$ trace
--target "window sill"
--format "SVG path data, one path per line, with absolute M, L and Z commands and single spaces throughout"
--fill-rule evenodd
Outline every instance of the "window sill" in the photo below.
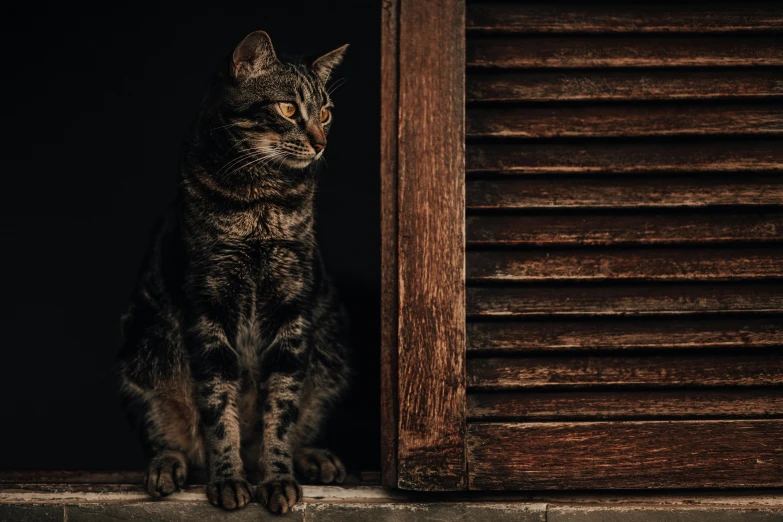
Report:
M 658 522 L 680 520 L 683 514 L 689 522 L 777 522 L 783 519 L 783 492 L 778 490 L 682 493 L 580 494 L 558 492 L 550 493 L 415 494 L 384 489 L 371 483 L 378 474 L 363 474 L 352 487 L 304 486 L 304 501 L 285 518 L 292 521 L 429 520 L 453 520 L 547 522 L 588 522 L 628 520 Z M 142 474 L 133 472 L 0 472 L 0 521 L 36 520 L 47 521 L 149 520 L 184 521 L 217 519 L 228 515 L 207 504 L 203 486 L 194 485 L 163 500 L 150 500 L 138 485 Z M 282 520 L 269 514 L 256 502 L 231 516 L 231 520 Z

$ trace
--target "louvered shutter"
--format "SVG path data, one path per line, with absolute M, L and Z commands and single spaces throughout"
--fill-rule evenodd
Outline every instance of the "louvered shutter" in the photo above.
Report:
M 497 490 L 783 487 L 783 54 L 783 9 L 776 3 L 559 3 L 390 0 L 384 4 L 383 79 L 383 483 L 413 490 Z
M 773 4 L 568 4 L 482 3 L 467 4 L 467 137 L 466 158 L 468 466 L 471 489 L 748 487 L 783 485 L 783 355 L 783 248 L 783 140 L 783 73 L 783 10 Z

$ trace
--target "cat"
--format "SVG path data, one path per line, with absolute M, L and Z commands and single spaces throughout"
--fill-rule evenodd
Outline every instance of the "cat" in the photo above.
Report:
M 287 513 L 303 496 L 294 472 L 316 483 L 341 483 L 347 474 L 344 465 L 330 451 L 313 447 L 326 412 L 347 388 L 349 375 L 346 316 L 324 267 L 315 238 L 313 203 L 317 178 L 314 163 L 322 158 L 332 118 L 332 103 L 325 86 L 348 46 L 343 46 L 305 65 L 280 61 L 266 32 L 256 31 L 242 40 L 210 85 L 181 162 L 178 196 L 168 215 L 157 224 L 128 309 L 122 320 L 124 340 L 118 359 L 121 389 L 126 397 L 139 405 L 143 413 L 142 434 L 151 457 L 143 487 L 153 497 L 167 496 L 184 485 L 189 467 L 207 468 L 207 498 L 214 505 L 230 510 L 240 508 L 255 498 L 243 468 L 257 469 L 261 478 L 255 496 L 273 513 Z

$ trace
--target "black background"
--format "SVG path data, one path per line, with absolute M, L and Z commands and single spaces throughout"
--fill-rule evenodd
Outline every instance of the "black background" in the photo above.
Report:
M 346 60 L 333 77 L 348 79 L 333 95 L 336 109 L 318 195 L 319 235 L 326 260 L 352 316 L 357 370 L 352 394 L 340 408 L 330 430 L 331 444 L 353 469 L 379 469 L 379 433 L 379 75 L 380 1 L 279 1 L 233 2 L 210 6 L 187 2 L 154 5 L 105 3 L 97 10 L 68 3 L 46 4 L 29 2 L 3 8 L 3 150 L 1 164 L 2 297 L 0 347 L 0 467 L 8 469 L 142 469 L 142 452 L 121 411 L 112 368 L 120 342 L 119 323 L 144 252 L 151 224 L 175 195 L 180 144 L 187 138 L 210 73 L 247 33 L 264 28 L 279 51 L 296 56 L 316 56 L 350 42 Z

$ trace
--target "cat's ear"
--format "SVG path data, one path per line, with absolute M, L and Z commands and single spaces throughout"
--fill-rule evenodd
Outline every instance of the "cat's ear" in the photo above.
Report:
M 346 44 L 316 59 L 311 65 L 311 69 L 321 80 L 325 84 L 327 83 L 331 75 L 332 70 L 340 64 L 349 45 Z
M 278 62 L 270 37 L 265 31 L 255 31 L 244 38 L 236 48 L 233 53 L 231 63 L 231 76 L 239 80 L 245 80 L 257 76 L 265 69 Z

